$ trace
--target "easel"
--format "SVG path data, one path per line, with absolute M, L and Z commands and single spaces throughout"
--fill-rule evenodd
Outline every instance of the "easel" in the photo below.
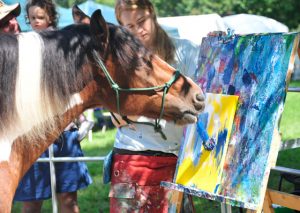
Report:
M 274 213 L 274 208 L 273 210 L 272 204 L 281 205 L 279 206 L 290 208 L 288 209 L 292 209 L 300 211 L 300 196 L 296 196 L 296 195 L 286 193 L 274 190 L 268 189 L 266 192 L 263 205 L 263 212 L 266 213 Z M 247 209 L 247 213 L 258 213 L 258 211 L 248 210 Z
M 261 192 L 262 195 L 265 194 L 259 208 L 253 207 L 257 210 L 247 210 L 247 213 L 262 213 L 262 209 L 264 213 L 270 213 L 275 212 L 271 204 L 276 204 L 281 206 L 300 211 L 300 196 L 298 196 L 274 190 L 268 189 L 267 188 L 268 177 L 262 185 Z M 275 165 L 277 157 L 277 152 L 278 154 L 281 138 L 278 131 L 276 129 L 273 133 L 273 140 L 272 145 L 273 144 L 271 148 L 270 153 L 272 153 L 269 157 L 267 161 L 269 168 Z M 181 209 L 182 205 L 183 192 L 179 191 L 174 191 L 172 197 L 172 201 L 173 207 L 170 212 L 175 212 L 179 213 Z M 293 69 L 293 63 L 295 58 L 291 56 L 290 61 L 290 65 L 288 69 L 288 73 L 286 78 L 287 86 L 291 76 Z M 300 58 L 300 48 L 294 45 L 293 51 L 294 53 L 298 52 Z M 296 43 L 299 43 L 299 37 L 298 37 Z M 266 177 L 270 174 L 266 173 L 265 176 Z M 296 54 L 291 54 L 295 56 Z

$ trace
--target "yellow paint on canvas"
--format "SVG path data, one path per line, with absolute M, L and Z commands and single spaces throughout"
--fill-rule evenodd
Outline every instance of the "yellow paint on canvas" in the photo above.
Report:
M 226 129 L 227 131 L 226 141 L 224 146 L 221 147 L 224 149 L 217 154 L 217 150 L 208 151 L 201 147 L 201 156 L 197 164 L 195 166 L 193 160 L 197 154 L 199 154 L 200 150 L 193 150 L 194 145 L 196 138 L 196 124 L 189 127 L 189 135 L 186 136 L 184 151 L 181 153 L 185 156 L 179 166 L 176 178 L 176 183 L 186 186 L 194 187 L 209 192 L 214 192 L 220 181 L 223 169 L 224 162 L 230 136 L 238 99 L 238 96 L 232 96 L 217 94 L 212 94 L 208 93 L 206 96 L 206 105 L 205 112 L 208 112 L 209 116 L 207 127 L 207 131 L 210 138 L 214 135 L 217 139 L 219 133 Z

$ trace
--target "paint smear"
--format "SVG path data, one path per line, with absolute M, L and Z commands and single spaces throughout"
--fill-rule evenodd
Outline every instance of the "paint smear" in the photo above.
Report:
M 210 192 L 214 192 L 218 189 L 223 171 L 223 165 L 231 131 L 234 117 L 238 100 L 238 96 L 233 96 L 207 93 L 205 102 L 206 106 L 205 110 L 199 117 L 198 124 L 189 125 L 186 130 L 189 136 L 185 138 L 184 145 L 183 145 L 179 165 L 176 178 L 176 183 L 186 186 L 190 186 Z M 208 150 L 202 145 L 209 140 L 214 140 L 216 144 L 213 150 Z M 206 129 L 207 133 L 203 132 L 203 128 Z

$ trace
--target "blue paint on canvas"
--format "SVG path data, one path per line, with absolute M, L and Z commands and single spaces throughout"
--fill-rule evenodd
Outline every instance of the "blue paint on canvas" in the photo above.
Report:
M 209 37 L 203 40 L 200 49 L 199 64 L 196 76 L 198 76 L 197 82 L 201 85 L 204 91 L 213 93 L 232 94 L 239 96 L 239 106 L 235 116 L 233 130 L 230 143 L 232 146 L 225 162 L 225 171 L 222 177 L 222 181 L 219 187 L 220 190 L 218 196 L 230 198 L 230 204 L 236 203 L 240 206 L 257 206 L 261 201 L 262 196 L 261 191 L 262 185 L 268 177 L 269 169 L 267 164 L 272 142 L 274 129 L 277 127 L 277 122 L 284 103 L 285 96 L 286 78 L 292 52 L 296 45 L 298 34 L 294 33 L 285 34 L 278 33 L 272 34 L 235 36 L 225 42 L 218 37 Z

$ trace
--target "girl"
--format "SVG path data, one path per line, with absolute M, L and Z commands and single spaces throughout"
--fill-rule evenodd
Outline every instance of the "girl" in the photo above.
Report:
M 27 18 L 33 30 L 38 31 L 48 29 L 54 29 L 57 27 L 57 23 L 58 17 L 56 10 L 55 5 L 51 0 L 31 0 L 26 6 Z
M 113 156 L 110 198 L 110 211 L 113 212 L 168 212 L 168 204 L 169 190 L 160 186 L 160 181 L 165 181 L 172 182 L 176 166 L 177 158 L 184 127 L 178 126 L 171 122 L 161 122 L 160 124 L 167 139 L 162 138 L 161 134 L 155 131 L 153 127 L 142 124 L 134 124 L 134 129 L 123 121 L 118 124 L 114 122 L 118 128 L 113 151 Z M 115 7 L 115 11 L 118 22 L 126 28 L 138 38 L 146 47 L 186 75 L 193 76 L 196 69 L 196 65 L 198 56 L 198 48 L 189 41 L 170 38 L 157 22 L 157 18 L 152 3 L 148 0 L 117 0 Z M 134 120 L 155 122 L 153 120 L 143 117 L 133 118 Z M 192 210 L 192 204 L 184 207 L 187 212 Z

